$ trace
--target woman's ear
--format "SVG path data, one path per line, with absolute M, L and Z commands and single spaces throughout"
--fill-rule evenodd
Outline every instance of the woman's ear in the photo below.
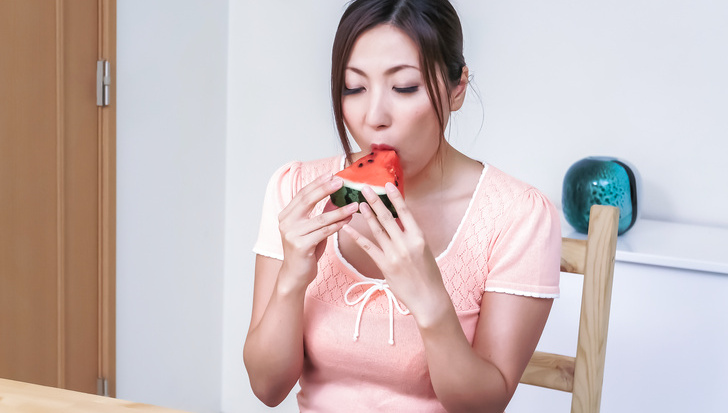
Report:
M 462 106 L 465 98 L 467 88 L 469 81 L 469 70 L 467 66 L 464 66 L 462 70 L 461 78 L 456 86 L 453 90 L 450 99 L 450 110 L 455 111 L 459 110 Z

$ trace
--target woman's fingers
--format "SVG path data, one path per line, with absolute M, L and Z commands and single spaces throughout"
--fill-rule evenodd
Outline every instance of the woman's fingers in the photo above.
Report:
M 382 263 L 384 259 L 384 254 L 382 250 L 375 244 L 370 240 L 364 236 L 359 233 L 359 232 L 348 224 L 343 226 L 342 230 L 348 234 L 360 248 L 364 251 L 373 259 L 375 263 Z
M 307 234 L 316 231 L 321 228 L 329 226 L 338 222 L 342 222 L 346 223 L 350 221 L 353 214 L 359 210 L 359 204 L 355 202 L 339 208 L 337 208 L 313 217 L 304 224 L 301 229 L 301 234 Z
M 377 217 L 370 206 L 366 203 L 362 203 L 359 208 L 369 227 L 375 240 L 383 250 L 388 250 L 391 246 L 391 240 L 390 236 L 380 223 Z
M 343 180 L 341 178 L 328 174 L 321 176 L 307 185 L 298 192 L 289 205 L 284 208 L 279 217 L 282 220 L 292 214 L 298 217 L 303 217 L 308 215 L 312 209 L 318 202 L 340 189 L 343 184 Z
M 376 215 L 373 219 L 379 222 L 384 229 L 390 236 L 395 234 L 397 232 L 401 232 L 400 228 L 392 214 L 379 197 L 370 187 L 366 186 L 362 189 L 362 193 L 371 208 Z M 371 219 L 367 219 L 369 220 L 371 226 Z
M 302 243 L 301 247 L 314 247 L 344 227 L 351 219 L 345 219 L 343 220 L 339 220 L 320 227 L 300 237 Z
M 414 218 L 410 212 L 406 204 L 402 195 L 397 187 L 391 183 L 385 183 L 385 189 L 388 197 L 397 212 L 399 218 L 404 230 L 419 228 Z
M 292 251 L 298 251 L 306 256 L 310 256 L 315 253 L 317 260 L 322 251 L 318 246 L 331 235 L 340 230 L 343 226 L 351 221 L 353 213 L 357 211 L 358 205 L 354 203 L 320 215 L 307 220 L 299 220 L 299 222 L 293 223 L 281 224 L 281 233 L 284 244 L 292 248 Z
M 349 222 L 352 216 L 358 209 L 358 203 L 353 203 L 341 208 L 327 209 L 320 214 L 311 217 L 314 206 L 342 186 L 343 182 L 340 178 L 329 175 L 323 175 L 302 188 L 289 204 L 283 210 L 279 215 L 279 228 L 284 245 L 284 250 L 305 256 L 319 255 L 322 242 L 330 235 L 340 230 L 342 226 Z

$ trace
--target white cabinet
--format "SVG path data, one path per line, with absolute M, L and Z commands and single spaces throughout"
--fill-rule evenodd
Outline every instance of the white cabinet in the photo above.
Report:
M 680 412 L 723 413 L 728 411 L 728 229 L 723 229 L 640 220 L 630 231 L 619 237 L 612 300 L 601 411 L 605 413 L 658 412 Z M 563 273 L 561 284 L 561 297 L 556 301 L 538 348 L 543 351 L 554 351 L 574 355 L 576 351 L 576 336 L 582 277 Z M 544 412 L 569 412 L 571 394 L 521 385 L 508 409 L 508 413 Z M 584 238 L 574 232 L 564 223 L 564 236 Z

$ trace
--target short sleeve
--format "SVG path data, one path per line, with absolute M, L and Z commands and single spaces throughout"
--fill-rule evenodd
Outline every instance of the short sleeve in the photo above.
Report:
M 280 260 L 283 260 L 283 249 L 278 224 L 278 215 L 292 199 L 295 193 L 300 170 L 300 162 L 292 162 L 283 166 L 273 173 L 268 183 L 264 198 L 260 223 L 258 237 L 253 249 L 256 254 Z
M 561 251 L 561 232 L 559 215 L 552 203 L 536 189 L 530 188 L 520 197 L 513 200 L 502 217 L 492 243 L 488 264 L 489 268 L 484 288 L 486 292 L 500 292 L 526 296 L 546 298 L 556 298 L 559 294 L 560 261 Z

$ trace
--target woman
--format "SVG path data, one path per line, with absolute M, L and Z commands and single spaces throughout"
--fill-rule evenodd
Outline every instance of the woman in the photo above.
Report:
M 449 114 L 462 106 L 468 83 L 468 71 L 462 55 L 462 32 L 457 14 L 447 0 L 359 0 L 351 3 L 342 17 L 333 45 L 332 92 L 335 118 L 345 155 L 311 162 L 292 162 L 279 169 L 269 182 L 258 241 L 252 319 L 243 354 L 254 393 L 267 405 L 278 405 L 300 380 L 299 407 L 303 412 L 378 411 L 407 412 L 503 412 L 542 333 L 554 297 L 558 295 L 560 232 L 558 214 L 539 191 L 457 151 L 443 138 Z M 368 202 L 336 208 L 327 199 L 343 182 L 332 175 L 367 153 L 372 144 L 391 146 L 398 153 L 404 173 L 406 200 L 392 184 L 386 191 L 400 218 L 395 220 L 371 190 L 363 190 Z M 362 151 L 352 153 L 346 131 Z

